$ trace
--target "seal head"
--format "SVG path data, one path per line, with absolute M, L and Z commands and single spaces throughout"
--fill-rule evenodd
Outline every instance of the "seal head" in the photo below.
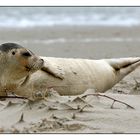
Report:
M 15 87 L 19 86 L 24 80 L 28 78 L 26 77 L 33 73 L 42 68 L 44 61 L 29 50 L 15 43 L 5 43 L 0 45 L 0 86 L 5 88 L 8 89 L 13 87 L 12 84 Z

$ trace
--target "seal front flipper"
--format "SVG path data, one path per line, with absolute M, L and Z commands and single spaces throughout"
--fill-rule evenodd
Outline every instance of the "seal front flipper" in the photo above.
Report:
M 56 78 L 58 78 L 62 80 L 64 79 L 64 74 L 60 72 L 59 72 L 51 67 L 42 67 L 41 70 L 46 72 Z
M 53 64 L 50 64 L 48 61 L 44 60 L 44 64 L 42 68 L 40 69 L 45 72 L 46 72 L 56 78 L 58 78 L 62 80 L 64 79 L 64 75 L 65 75 L 64 71 L 58 66 Z

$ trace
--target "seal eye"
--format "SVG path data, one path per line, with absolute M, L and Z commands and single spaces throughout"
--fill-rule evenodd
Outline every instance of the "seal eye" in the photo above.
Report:
M 12 55 L 15 55 L 15 52 L 13 50 Z
M 24 56 L 28 56 L 27 57 L 32 55 L 28 52 L 25 52 L 21 54 Z

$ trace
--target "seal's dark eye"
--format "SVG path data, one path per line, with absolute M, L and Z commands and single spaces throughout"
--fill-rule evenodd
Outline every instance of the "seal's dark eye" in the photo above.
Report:
M 12 55 L 15 55 L 15 52 L 13 50 Z
M 25 56 L 30 56 L 32 55 L 28 52 L 23 52 L 22 55 Z

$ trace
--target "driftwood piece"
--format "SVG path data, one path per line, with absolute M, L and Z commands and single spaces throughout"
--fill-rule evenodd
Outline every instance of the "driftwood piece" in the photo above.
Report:
M 95 93 L 93 94 L 87 94 L 83 96 L 82 97 L 82 98 L 86 98 L 88 96 L 95 96 L 100 97 L 98 96 L 102 97 L 107 98 L 114 101 L 112 102 L 114 103 L 112 103 L 110 108 L 113 108 L 113 106 L 115 103 L 116 102 L 126 105 L 128 108 L 135 109 L 134 107 L 122 101 L 116 99 L 112 97 L 108 96 L 104 94 Z

